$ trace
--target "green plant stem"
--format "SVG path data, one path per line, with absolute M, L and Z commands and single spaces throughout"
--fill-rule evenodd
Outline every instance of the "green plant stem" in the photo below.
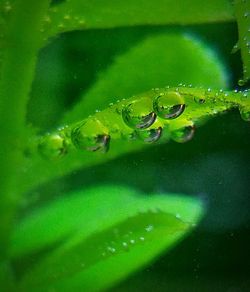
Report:
M 0 262 L 5 256 L 8 239 L 16 208 L 20 199 L 20 195 L 18 195 L 18 178 L 22 169 L 23 153 L 22 149 L 26 139 L 25 121 L 26 111 L 26 106 L 33 78 L 37 55 L 42 42 L 40 31 L 42 21 L 49 6 L 49 0 L 41 0 L 37 1 L 31 0 L 17 0 L 11 8 L 10 21 L 6 24 L 7 29 L 5 37 L 6 47 L 3 58 L 2 69 L 0 77 L 0 112 L 1 132 L 0 155 L 0 238 L 1 245 L 0 252 Z

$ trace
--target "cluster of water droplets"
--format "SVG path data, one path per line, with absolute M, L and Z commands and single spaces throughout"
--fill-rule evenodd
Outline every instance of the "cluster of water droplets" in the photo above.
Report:
M 68 153 L 71 147 L 92 152 L 107 152 L 114 133 L 120 133 L 120 138 L 125 138 L 128 140 L 141 140 L 147 143 L 152 143 L 157 142 L 163 135 L 165 140 L 171 139 L 176 142 L 181 143 L 187 142 L 193 138 L 196 128 L 202 120 L 236 106 L 238 107 L 243 120 L 250 121 L 250 104 L 248 95 L 248 91 L 236 91 L 228 93 L 221 90 L 216 91 L 209 89 L 190 88 L 191 86 L 180 85 L 182 86 L 172 89 L 168 88 L 164 90 L 154 89 L 153 93 L 143 96 L 136 97 L 113 104 L 106 110 L 89 117 L 83 121 L 70 127 L 66 127 L 54 133 L 44 136 L 39 143 L 39 151 L 45 156 L 53 159 L 64 155 Z M 184 118 L 179 119 L 185 111 Z M 118 118 L 118 123 L 114 120 Z M 189 107 L 189 111 L 185 110 Z
M 138 138 L 147 143 L 152 143 L 158 141 L 161 137 L 163 133 L 163 123 L 167 126 L 167 121 L 173 120 L 177 118 L 184 112 L 185 108 L 185 104 L 184 99 L 178 91 L 169 91 L 158 93 L 156 89 L 156 93 L 153 101 L 149 98 L 145 98 L 132 101 L 124 106 L 122 112 L 122 116 L 125 123 L 129 127 L 134 130 L 133 135 Z M 184 128 L 178 130 L 183 137 L 182 142 L 185 142 L 185 133 L 186 129 Z M 175 140 L 175 135 L 174 133 L 173 140 Z
M 143 245 L 150 241 L 156 228 L 155 223 L 158 221 L 154 218 L 161 212 L 160 210 L 156 212 L 152 212 L 149 210 L 144 212 L 140 212 L 136 215 L 130 218 L 120 226 L 114 228 L 112 233 L 108 235 L 109 240 L 103 244 L 99 250 L 100 253 L 103 258 L 109 257 L 118 254 L 131 251 L 135 247 L 139 245 Z
M 148 231 L 145 230 L 149 227 L 145 224 L 145 229 L 141 231 L 141 234 L 136 234 L 138 233 L 131 230 L 124 233 L 119 233 L 118 229 L 114 230 L 114 233 L 116 233 L 114 238 L 105 244 L 101 251 L 101 253 L 102 257 L 106 257 L 114 255 L 118 253 L 126 252 L 130 251 L 133 247 L 139 244 L 144 244 L 145 240 L 146 240 L 146 236 L 145 236 Z M 151 231 L 154 229 L 150 230 Z

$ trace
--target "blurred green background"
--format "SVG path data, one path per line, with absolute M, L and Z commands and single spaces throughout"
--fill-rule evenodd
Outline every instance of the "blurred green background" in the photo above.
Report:
M 250 138 L 250 128 L 248 123 L 242 121 L 237 111 L 233 111 L 222 116 L 213 119 L 197 130 L 194 138 L 186 144 L 179 144 L 172 142 L 162 145 L 157 145 L 144 151 L 127 155 L 103 164 L 74 172 L 71 174 L 43 185 L 30 192 L 24 205 L 22 212 L 55 199 L 72 190 L 83 189 L 93 185 L 110 183 L 132 186 L 145 192 L 177 192 L 197 196 L 202 199 L 206 207 L 206 215 L 196 230 L 170 252 L 157 259 L 152 265 L 137 273 L 111 291 L 250 291 L 250 255 L 249 251 L 250 235 Z M 218 59 L 226 65 L 229 88 L 238 88 L 237 81 L 241 77 L 242 67 L 239 53 L 231 54 L 231 50 L 237 39 L 237 30 L 236 23 L 222 23 L 193 26 L 166 26 L 108 29 L 66 33 L 54 39 L 41 51 L 27 116 L 27 121 L 43 133 L 60 124 L 65 112 L 74 106 L 82 95 L 88 91 L 102 73 L 119 56 L 148 37 L 164 33 L 178 32 L 188 34 L 201 41 L 218 55 Z M 130 76 L 125 76 L 121 82 L 125 82 Z M 181 72 L 179 82 L 184 82 Z M 166 86 L 171 81 L 166 80 Z

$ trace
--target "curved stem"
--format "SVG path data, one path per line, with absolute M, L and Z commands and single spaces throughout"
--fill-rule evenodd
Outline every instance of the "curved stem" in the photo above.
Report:
M 242 118 L 248 122 L 250 119 L 250 106 L 249 91 L 238 92 L 185 87 L 184 85 L 177 88 L 167 88 L 159 89 L 126 99 L 114 104 L 82 121 L 76 124 L 71 124 L 54 132 L 44 136 L 31 138 L 27 146 L 31 157 L 27 157 L 27 165 L 32 165 L 23 176 L 20 188 L 24 192 L 33 188 L 40 184 L 67 174 L 74 170 L 99 164 L 125 154 L 143 149 L 154 143 L 159 138 L 159 143 L 165 143 L 170 138 L 178 142 L 186 142 L 181 138 L 191 139 L 193 132 L 192 126 L 199 127 L 208 119 L 232 109 L 239 108 Z M 125 123 L 122 109 L 137 100 L 138 118 L 141 110 L 145 119 L 145 106 L 149 106 L 149 115 L 154 109 L 150 108 L 152 105 L 155 97 L 167 95 L 174 97 L 181 95 L 181 99 L 185 104 L 185 110 L 179 117 L 172 119 L 165 119 L 160 117 L 154 120 L 153 125 L 146 129 L 132 128 Z M 110 143 L 110 150 L 104 154 L 108 149 Z M 174 107 L 174 110 L 179 108 Z

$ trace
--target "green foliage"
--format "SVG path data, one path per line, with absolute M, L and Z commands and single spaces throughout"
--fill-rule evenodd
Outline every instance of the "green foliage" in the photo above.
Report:
M 158 0 L 153 3 L 149 1 L 142 1 L 144 0 L 134 1 L 130 0 L 126 2 L 118 1 L 109 1 L 109 5 L 103 1 L 96 0 L 89 2 L 74 0 L 67 0 L 60 4 L 54 6 L 50 9 L 48 14 L 45 18 L 44 31 L 44 36 L 49 37 L 54 36 L 59 33 L 79 29 L 106 28 L 110 28 L 122 26 L 149 25 L 176 24 L 191 24 L 212 22 L 225 21 L 229 21 L 234 19 L 232 7 L 228 0 L 211 0 L 205 5 L 199 1 L 195 0 L 184 0 L 178 1 L 178 6 L 170 0 Z
M 181 71 L 183 75 L 183 81 L 192 83 L 196 85 L 209 84 L 215 88 L 226 87 L 226 74 L 223 66 L 213 54 L 211 58 L 207 59 L 208 49 L 198 42 L 180 34 L 168 36 L 158 36 L 147 40 L 140 45 L 119 58 L 115 63 L 94 85 L 83 97 L 82 101 L 66 114 L 64 121 L 70 122 L 77 121 L 91 113 L 93 113 L 96 108 L 100 109 L 104 108 L 111 102 L 115 102 L 116 97 L 122 98 L 130 96 L 132 92 L 140 92 L 154 86 L 163 84 L 178 85 Z M 91 153 L 87 155 L 82 151 L 69 151 L 68 155 L 63 159 L 52 162 L 47 159 L 43 159 L 38 153 L 37 157 L 32 156 L 32 162 L 28 159 L 27 164 L 34 163 L 33 168 L 28 168 L 21 180 L 25 189 L 33 187 L 37 184 L 70 172 L 81 167 L 88 167 L 92 165 L 112 159 L 123 154 L 150 146 L 136 139 L 133 143 L 129 143 L 122 139 L 112 139 L 111 146 L 112 151 L 110 151 L 104 155 L 101 153 Z M 165 44 L 164 49 L 170 41 L 174 43 L 176 49 L 175 51 L 163 49 L 161 54 L 156 52 L 160 44 Z M 53 153 L 60 154 L 60 150 L 56 149 L 51 154 L 50 150 L 54 147 L 41 147 L 46 156 L 53 157 Z M 109 120 L 109 125 L 113 123 L 112 119 L 118 119 L 108 114 L 113 109 L 107 109 L 105 115 Z M 194 69 L 191 74 L 185 72 L 190 65 Z M 136 62 L 136 70 L 131 72 L 131 66 Z M 141 73 L 145 71 L 145 66 L 148 66 L 148 72 L 152 72 L 152 74 Z M 179 58 L 187 61 L 187 63 L 178 62 Z M 136 83 L 134 80 L 140 77 L 140 82 Z M 126 75 L 126 82 L 118 82 L 124 79 Z M 165 61 L 165 66 L 161 66 L 164 59 Z M 202 110 L 207 107 L 203 104 Z M 45 145 L 51 144 L 48 140 Z M 125 123 L 119 121 L 121 126 Z M 92 127 L 88 129 L 93 132 Z M 45 140 L 51 136 L 46 136 Z M 67 153 L 67 151 L 62 151 L 62 153 Z M 171 68 L 167 71 L 165 68 Z M 36 173 L 33 172 L 35 167 Z M 115 81 L 117 77 L 117 84 Z M 193 102 L 190 103 L 195 106 Z
M 13 245 L 10 252 L 12 257 L 19 257 L 32 252 L 41 250 L 59 242 L 64 243 L 43 258 L 24 278 L 21 284 L 23 290 L 33 287 L 42 291 L 52 288 L 71 290 L 81 288 L 95 290 L 109 286 L 149 261 L 162 251 L 182 237 L 197 221 L 201 215 L 202 209 L 200 204 L 197 200 L 180 196 L 162 195 L 156 195 L 146 196 L 128 188 L 111 186 L 104 186 L 81 192 L 70 194 L 45 207 L 35 211 L 22 221 L 17 227 L 12 239 Z M 104 196 L 106 200 L 100 204 Z M 123 269 L 119 269 L 122 264 Z
M 196 195 L 203 192 L 205 186 L 200 177 L 209 177 L 209 166 L 190 184 L 197 187 L 193 193 L 181 179 L 186 165 L 180 162 L 192 151 L 199 153 L 199 146 L 192 141 L 191 145 L 165 144 L 171 140 L 182 143 L 192 139 L 196 128 L 204 125 L 206 121 L 218 115 L 237 108 L 245 121 L 250 121 L 250 108 L 248 87 L 239 92 L 231 90 L 229 64 L 226 53 L 223 60 L 200 34 L 214 30 L 214 34 L 222 24 L 234 21 L 233 8 L 229 0 L 203 2 L 194 0 L 182 1 L 161 0 L 153 2 L 143 0 L 122 2 L 88 1 L 69 0 L 63 1 L 44 1 L 17 0 L 13 1 L 0 1 L 0 111 L 1 133 L 0 154 L 0 290 L 74 291 L 84 288 L 91 291 L 107 289 L 127 278 L 132 273 L 145 266 L 185 237 L 199 221 L 205 209 Z M 248 6 L 235 0 L 244 73 L 244 82 L 248 81 L 249 53 L 243 45 L 249 40 L 244 38 L 249 29 Z M 249 149 L 248 144 L 235 139 L 234 143 L 222 141 L 223 150 L 241 146 Z M 171 190 L 171 183 L 182 186 L 184 191 L 177 189 L 175 196 Z M 75 59 L 79 67 L 74 69 L 74 55 L 87 56 L 83 63 L 79 57 Z M 181 166 L 168 169 L 172 159 L 176 160 Z M 220 35 L 231 39 L 231 35 L 223 31 Z M 166 168 L 174 176 L 167 180 Z M 178 195 L 181 193 L 197 194 L 193 197 Z M 237 135 L 242 138 L 245 132 L 237 129 Z M 136 167 L 142 161 L 142 168 Z M 77 89 L 79 97 L 73 92 Z M 211 192 L 211 183 L 207 183 Z
M 45 0 L 39 1 L 39 5 L 29 0 L 24 1 L 15 1 L 12 6 L 12 1 L 1 1 L 1 14 L 3 31 L 1 40 L 2 46 L 1 53 L 0 94 L 0 105 L 1 130 L 4 140 L 0 145 L 0 164 L 3 171 L 0 177 L 0 212 L 2 215 L 0 222 L 0 238 L 3 243 L 7 238 L 5 234 L 8 233 L 11 223 L 14 210 L 19 199 L 19 195 L 17 189 L 19 184 L 16 184 L 23 161 L 23 157 L 21 151 L 24 147 L 26 138 L 25 121 L 26 108 L 31 85 L 33 79 L 35 66 L 38 52 L 41 46 L 41 37 L 38 31 L 42 24 L 42 19 L 47 8 L 48 10 L 49 0 Z M 12 15 L 7 15 L 13 10 Z M 0 259 L 3 253 L 0 252 Z M 26 17 L 30 14 L 30 18 Z M 32 27 L 29 23 L 32 22 Z
M 82 98 L 71 111 L 67 112 L 62 122 L 67 123 L 75 122 L 94 113 L 96 109 L 101 110 L 106 108 L 109 103 L 116 102 L 117 96 L 120 99 L 127 98 L 153 88 L 168 86 L 178 86 L 180 82 L 180 73 L 182 84 L 191 84 L 194 86 L 198 86 L 218 88 L 226 88 L 227 84 L 227 76 L 222 64 L 216 55 L 211 52 L 204 44 L 190 35 L 178 32 L 169 34 L 164 33 L 154 36 L 150 36 L 124 54 L 117 57 L 115 61 L 106 71 L 101 73 L 94 85 L 82 97 Z M 180 63 L 179 59 L 186 60 Z M 94 98 L 97 103 L 92 103 Z M 189 67 L 193 68 L 190 73 Z M 209 53 L 210 58 L 206 58 Z

